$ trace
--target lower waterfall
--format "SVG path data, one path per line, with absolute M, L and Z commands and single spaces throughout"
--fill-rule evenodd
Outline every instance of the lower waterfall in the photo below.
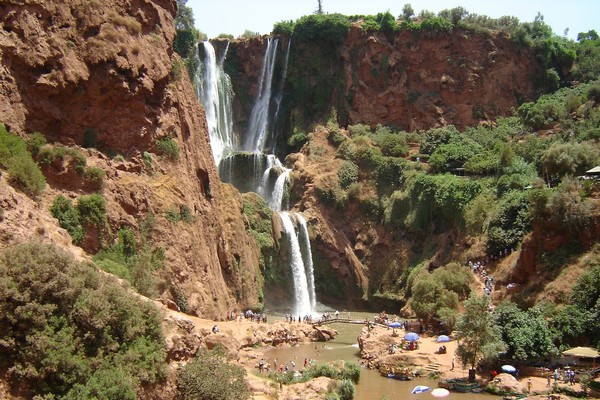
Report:
M 300 231 L 301 235 L 297 233 L 291 215 L 287 212 L 281 212 L 279 214 L 286 237 L 288 241 L 290 262 L 293 277 L 294 295 L 294 307 L 293 314 L 301 316 L 310 315 L 315 309 L 316 302 L 314 288 L 314 279 L 310 254 L 308 254 L 310 262 L 306 262 L 306 256 L 301 249 L 299 236 L 304 237 L 304 231 L 306 224 L 304 218 L 299 214 L 293 215 L 300 227 Z

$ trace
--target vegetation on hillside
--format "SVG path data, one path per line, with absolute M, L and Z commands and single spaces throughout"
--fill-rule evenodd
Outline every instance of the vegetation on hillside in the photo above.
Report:
M 415 253 L 401 269 L 393 258 L 371 280 L 370 296 L 410 303 L 413 312 L 426 321 L 442 321 L 449 331 L 458 322 L 460 305 L 469 296 L 473 281 L 471 271 L 444 249 L 437 249 L 443 255 L 441 265 L 427 268 L 428 250 L 417 244 L 433 236 L 455 234 L 481 243 L 484 251 L 476 256 L 482 259 L 500 260 L 518 247 L 535 226 L 548 231 L 568 232 L 568 242 L 552 252 L 542 253 L 537 261 L 544 276 L 551 279 L 575 257 L 588 253 L 590 271 L 595 271 L 598 251 L 580 245 L 580 241 L 597 218 L 597 181 L 578 178 L 600 163 L 600 146 L 597 131 L 600 110 L 596 96 L 600 82 L 594 81 L 544 95 L 538 101 L 524 104 L 512 116 L 501 118 L 486 125 L 468 128 L 461 132 L 451 125 L 414 133 L 379 126 L 375 130 L 359 124 L 343 129 L 336 124 L 335 112 L 326 125 L 329 143 L 337 149 L 337 157 L 343 160 L 334 180 L 316 189 L 323 205 L 343 216 L 343 210 L 358 210 L 362 219 L 383 226 L 389 234 L 409 235 Z M 555 354 L 569 344 L 582 343 L 597 344 L 598 338 L 586 325 L 595 314 L 596 293 L 589 293 L 592 303 L 566 311 L 562 306 L 530 308 L 532 296 L 514 297 L 517 303 L 499 307 L 495 320 L 500 324 L 503 337 L 530 337 L 525 348 L 521 339 L 505 340 L 509 355 L 520 360 Z M 549 333 L 544 337 L 537 335 L 531 330 L 532 325 Z M 573 328 L 570 332 L 565 328 L 568 315 Z M 537 321 L 526 326 L 518 321 Z M 573 298 L 583 299 L 575 289 Z
M 93 264 L 75 261 L 72 256 L 50 245 L 33 242 L 6 248 L 0 255 L 0 349 L 0 363 L 13 388 L 20 390 L 32 397 L 76 399 L 89 398 L 108 398 L 135 399 L 138 388 L 162 381 L 166 377 L 165 351 L 158 312 L 151 303 L 142 301 L 128 293 L 113 279 L 99 273 Z
M 39 151 L 39 147 L 44 143 L 40 142 L 41 138 L 39 134 L 33 135 L 28 143 L 18 136 L 7 131 L 6 127 L 0 123 L 0 166 L 8 172 L 8 180 L 11 184 L 25 193 L 33 197 L 39 196 L 45 188 L 46 182 L 45 178 L 40 169 L 33 159 L 31 152 Z

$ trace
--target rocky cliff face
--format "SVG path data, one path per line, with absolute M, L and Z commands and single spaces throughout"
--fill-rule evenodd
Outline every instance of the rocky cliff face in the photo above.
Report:
M 81 0 L 20 2 L 9 0 L 0 4 L 0 113 L 2 120 L 12 132 L 23 134 L 38 131 L 50 141 L 80 147 L 92 135 L 99 151 L 87 150 L 87 164 L 104 169 L 107 175 L 102 195 L 106 198 L 110 231 L 114 234 L 121 227 L 136 227 L 141 218 L 152 212 L 158 217 L 151 239 L 165 249 L 166 265 L 164 270 L 158 271 L 160 297 L 170 298 L 174 292 L 184 295 L 190 313 L 207 317 L 222 316 L 229 310 L 260 304 L 259 291 L 258 251 L 255 242 L 245 231 L 240 194 L 235 189 L 219 181 L 210 149 L 204 113 L 194 94 L 181 60 L 172 53 L 174 2 L 167 0 L 122 0 L 94 1 Z M 42 230 L 34 224 L 12 224 L 8 217 L 1 223 L 4 231 L 13 230 L 16 234 L 4 235 L 3 244 L 26 237 L 41 237 L 40 232 L 62 231 L 49 215 L 49 207 L 55 196 L 60 193 L 72 198 L 87 192 L 85 187 L 57 173 L 48 175 L 49 186 L 37 203 L 22 211 L 44 225 Z M 181 150 L 178 161 L 156 156 L 156 141 L 168 137 L 173 138 Z M 171 223 L 163 217 L 168 209 L 191 209 L 192 223 Z M 1 190 L 7 210 L 27 207 L 27 201 L 13 201 L 15 197 L 10 190 Z M 109 158 L 118 153 L 124 157 Z
M 297 43 L 292 39 L 281 115 L 288 129 L 295 126 L 308 127 L 329 114 L 331 106 L 337 108 L 339 121 L 342 125 L 361 123 L 374 125 L 381 124 L 411 131 L 452 124 L 461 129 L 498 116 L 507 115 L 524 100 L 533 98 L 535 94 L 534 77 L 542 72 L 532 52 L 527 48 L 522 48 L 503 33 L 482 33 L 457 28 L 451 33 L 402 30 L 395 33 L 367 32 L 354 25 L 341 46 L 323 55 L 320 42 Z M 236 95 L 236 121 L 242 128 L 255 97 L 262 59 L 266 45 L 265 38 L 233 40 L 229 47 L 226 68 L 231 77 Z M 282 64 L 288 38 L 280 38 L 277 62 Z M 285 136 L 291 134 L 284 129 L 281 134 Z
M 482 120 L 509 114 L 512 107 L 517 107 L 520 100 L 532 98 L 534 91 L 532 77 L 539 68 L 532 53 L 520 47 L 504 34 L 484 33 L 458 29 L 450 33 L 425 32 L 415 33 L 405 29 L 396 34 L 369 33 L 355 27 L 350 33 L 342 53 L 344 65 L 349 113 L 349 123 L 359 123 L 391 125 L 410 131 L 429 128 L 438 125 L 454 124 L 459 128 L 476 125 Z

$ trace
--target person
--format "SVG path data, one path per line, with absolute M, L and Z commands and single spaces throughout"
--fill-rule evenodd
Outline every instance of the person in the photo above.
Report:
M 531 393 L 532 387 L 532 382 L 530 377 L 527 382 L 527 392 L 530 393 Z
M 451 370 L 454 370 L 455 364 L 454 366 L 455 361 L 454 357 L 452 357 L 451 364 Z
M 212 329 L 213 334 L 214 333 L 218 333 L 219 331 L 218 326 L 216 325 L 214 325 Z
M 549 373 L 547 376 L 547 387 L 550 387 L 551 385 L 551 376 Z
M 339 317 L 339 312 L 337 309 L 335 312 L 335 318 L 338 319 Z

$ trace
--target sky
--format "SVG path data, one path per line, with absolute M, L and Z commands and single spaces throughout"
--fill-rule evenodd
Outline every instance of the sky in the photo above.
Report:
M 562 36 L 568 27 L 568 37 L 575 40 L 578 33 L 594 29 L 600 33 L 600 0 L 426 0 L 322 0 L 323 11 L 327 13 L 339 13 L 347 15 L 365 14 L 372 15 L 389 10 L 396 17 L 400 15 L 404 4 L 410 3 L 417 14 L 423 9 L 435 12 L 460 6 L 464 7 L 468 12 L 489 16 L 495 18 L 507 15 L 517 17 L 522 22 L 532 22 L 539 11 L 542 14 L 546 23 L 552 27 L 554 33 Z M 268 35 L 272 30 L 274 23 L 285 20 L 296 20 L 301 17 L 313 13 L 317 8 L 318 0 L 188 0 L 187 5 L 192 8 L 197 28 L 212 38 L 222 33 L 231 34 L 237 37 L 247 30 Z

